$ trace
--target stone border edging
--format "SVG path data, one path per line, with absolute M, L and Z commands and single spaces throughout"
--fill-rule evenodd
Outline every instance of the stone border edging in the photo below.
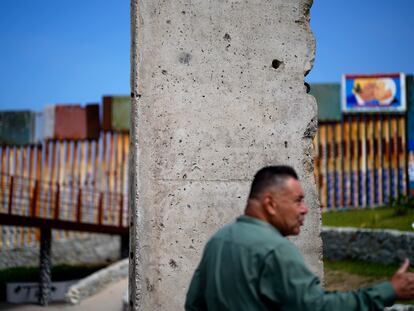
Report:
M 414 306 L 412 305 L 407 305 L 397 304 L 390 307 L 387 307 L 383 310 L 386 311 L 414 311 Z
M 65 297 L 66 302 L 72 304 L 78 304 L 84 299 L 97 293 L 110 284 L 115 282 L 123 278 L 128 277 L 128 273 L 129 259 L 124 259 L 117 262 L 88 276 L 69 288 L 69 289 Z
M 323 256 L 328 259 L 333 260 L 350 259 L 384 264 L 401 263 L 405 258 L 409 258 L 414 264 L 414 233 L 410 232 L 404 232 L 396 230 L 380 229 L 366 229 L 338 227 L 323 227 L 321 233 L 323 244 Z
M 127 289 L 124 293 L 122 301 L 122 311 L 129 311 L 129 296 L 128 291 L 129 293 L 129 288 L 127 288 Z M 393 309 L 392 311 L 394 311 Z M 411 311 L 410 309 L 409 311 Z

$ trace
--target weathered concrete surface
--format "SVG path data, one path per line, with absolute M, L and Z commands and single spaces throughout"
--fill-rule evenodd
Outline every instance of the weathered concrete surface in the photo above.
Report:
M 128 274 L 128 259 L 124 259 L 96 272 L 81 280 L 77 283 L 70 287 L 65 297 L 66 302 L 73 304 L 78 304 L 86 298 L 94 295 L 110 285 L 117 282 L 122 279 L 126 278 Z
M 52 261 L 53 265 L 62 264 L 84 264 L 91 263 L 112 262 L 118 260 L 120 256 L 120 237 L 103 234 L 88 234 L 81 238 L 78 236 L 72 238 L 61 240 L 54 239 L 52 243 Z M 4 269 L 12 267 L 25 266 L 39 266 L 39 244 L 37 243 L 31 246 L 14 248 L 9 249 L 5 248 L 0 250 L 0 269 Z
M 306 260 L 314 271 L 322 276 L 320 228 L 320 217 L 313 175 L 311 142 L 317 127 L 315 99 L 305 93 L 304 76 L 311 68 L 314 56 L 314 39 L 309 27 L 310 0 L 230 1 L 145 1 L 131 0 L 132 35 L 131 94 L 132 99 L 131 142 L 131 225 L 130 310 L 182 310 L 186 291 L 192 274 L 201 256 L 202 249 L 208 237 L 222 225 L 242 213 L 251 181 L 255 172 L 264 165 L 289 164 L 297 169 L 305 189 L 307 202 L 311 209 L 301 236 L 294 240 L 304 254 Z

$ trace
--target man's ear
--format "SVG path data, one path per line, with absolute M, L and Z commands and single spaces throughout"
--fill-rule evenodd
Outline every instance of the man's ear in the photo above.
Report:
M 263 197 L 263 206 L 267 214 L 268 213 L 269 215 L 273 215 L 275 214 L 276 204 L 277 204 L 276 201 L 270 192 L 267 192 Z

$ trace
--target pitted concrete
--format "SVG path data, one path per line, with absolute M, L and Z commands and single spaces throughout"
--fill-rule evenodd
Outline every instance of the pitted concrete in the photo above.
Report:
M 207 238 L 223 224 L 231 221 L 243 211 L 252 178 L 257 170 L 266 165 L 287 164 L 293 166 L 298 172 L 305 190 L 307 203 L 311 209 L 301 236 L 293 241 L 299 246 L 312 270 L 322 277 L 319 205 L 313 175 L 312 156 L 312 140 L 317 128 L 316 101 L 305 92 L 304 76 L 312 67 L 315 44 L 309 25 L 310 0 L 234 1 L 147 1 L 131 0 L 132 35 L 131 94 L 132 99 L 131 146 L 131 221 L 130 310 L 182 310 L 186 291 L 192 274 L 199 260 Z
M 96 272 L 81 280 L 69 288 L 69 289 L 65 297 L 66 302 L 70 304 L 79 304 L 82 300 L 95 294 L 103 290 L 103 289 L 116 282 L 127 277 L 128 273 L 128 259 L 124 259 Z
M 59 240 L 53 240 L 51 249 L 53 265 L 64 264 L 76 265 L 81 264 L 113 262 L 120 259 L 120 237 L 103 234 L 84 234 L 83 236 L 75 235 L 65 239 Z M 34 243 L 33 245 L 24 247 L 6 248 L 0 250 L 0 269 L 22 266 L 38 266 L 39 262 L 39 243 Z

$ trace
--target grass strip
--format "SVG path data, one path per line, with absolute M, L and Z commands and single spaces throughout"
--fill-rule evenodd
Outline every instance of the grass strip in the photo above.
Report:
M 400 266 L 396 264 L 390 265 L 385 265 L 374 263 L 359 261 L 346 260 L 336 261 L 324 260 L 324 265 L 325 269 L 338 270 L 353 274 L 361 275 L 361 276 L 378 278 L 391 277 Z M 413 271 L 413 268 L 408 268 L 412 271 Z
M 414 209 L 407 211 L 405 215 L 400 215 L 396 214 L 395 209 L 388 207 L 381 207 L 377 208 L 370 208 L 348 209 L 343 210 L 339 209 L 328 211 L 322 213 L 322 223 L 324 226 L 343 227 L 369 228 L 374 229 L 393 229 L 403 231 L 414 232 L 412 225 L 414 221 Z

